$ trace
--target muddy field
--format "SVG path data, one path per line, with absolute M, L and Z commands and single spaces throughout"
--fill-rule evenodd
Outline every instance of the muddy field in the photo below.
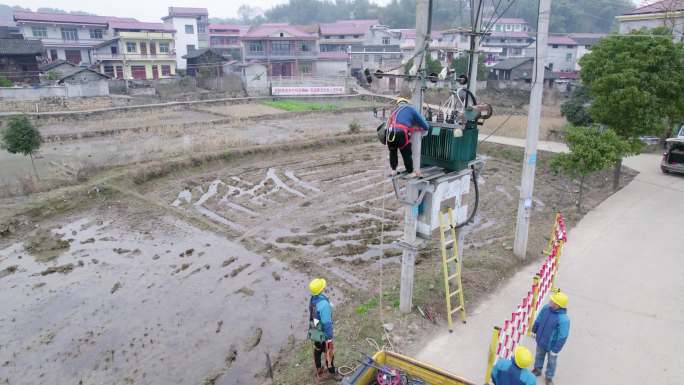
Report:
M 115 192 L 83 202 L 83 207 L 48 219 L 28 217 L 0 238 L 0 299 L 6 310 L 0 318 L 0 383 L 17 384 L 53 383 L 196 384 L 259 384 L 265 381 L 267 357 L 274 363 L 275 384 L 310 384 L 310 346 L 305 342 L 307 281 L 316 276 L 327 277 L 335 305 L 337 364 L 354 366 L 360 351 L 371 352 L 366 337 L 408 353 L 420 347 L 422 340 L 444 326 L 439 257 L 434 240 L 424 243 L 417 264 L 415 304 L 435 312 L 438 324 L 430 323 L 415 312 L 406 316 L 398 314 L 399 250 L 391 244 L 400 237 L 402 210 L 386 177 L 386 151 L 376 143 L 263 152 L 182 169 L 155 179 L 119 182 Z M 487 163 L 480 177 L 481 203 L 474 224 L 464 230 L 464 287 L 469 307 L 521 265 L 511 254 L 522 150 L 486 144 L 480 149 Z M 565 212 L 571 225 L 581 216 L 573 210 L 576 183 L 548 172 L 544 155 L 539 164 L 529 250 L 533 257 L 541 251 L 556 210 Z M 282 134 L 256 136 L 262 138 L 325 136 L 344 131 L 352 119 L 363 119 L 362 113 L 292 118 L 240 128 L 247 137 L 263 131 Z M 597 175 L 588 182 L 585 207 L 591 208 L 611 194 L 606 175 Z M 145 142 L 145 135 L 130 138 L 131 143 Z M 175 141 L 164 139 L 164 146 L 172 147 Z
M 351 121 L 356 119 L 364 129 L 372 130 L 375 121 L 369 109 L 352 112 L 322 112 L 298 113 L 296 119 L 283 118 L 284 111 L 257 104 L 247 104 L 235 106 L 209 106 L 205 112 L 199 107 L 191 109 L 171 110 L 163 112 L 143 111 L 132 113 L 110 114 L 84 119 L 53 120 L 39 123 L 39 128 L 43 136 L 51 139 L 43 144 L 36 157 L 36 165 L 42 183 L 36 184 L 28 178 L 32 171 L 29 159 L 21 155 L 14 155 L 0 150 L 0 197 L 43 191 L 62 185 L 73 184 L 94 171 L 109 167 L 207 152 L 214 152 L 224 149 L 271 143 L 299 141 L 321 136 L 333 136 L 347 132 Z M 345 107 L 360 108 L 364 101 L 348 101 Z M 222 110 L 221 115 L 213 110 Z

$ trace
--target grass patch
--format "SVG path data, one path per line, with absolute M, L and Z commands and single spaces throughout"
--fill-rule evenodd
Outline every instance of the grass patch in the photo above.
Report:
M 337 109 L 336 105 L 329 103 L 309 102 L 294 100 L 277 100 L 275 101 L 267 101 L 263 102 L 264 105 L 275 108 L 290 112 L 317 111 L 331 111 Z
M 378 298 L 372 298 L 367 302 L 358 306 L 356 309 L 356 313 L 359 315 L 363 315 L 365 314 L 371 309 L 375 308 L 378 304 L 379 303 Z

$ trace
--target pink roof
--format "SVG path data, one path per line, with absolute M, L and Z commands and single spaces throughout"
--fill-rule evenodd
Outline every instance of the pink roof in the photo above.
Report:
M 14 11 L 14 19 L 17 21 L 31 22 L 29 21 L 42 22 L 71 23 L 86 24 L 100 24 L 105 25 L 111 21 L 124 21 L 137 22 L 137 20 L 133 18 L 121 18 L 109 16 L 88 16 L 67 14 L 55 13 L 34 12 Z
M 320 30 L 322 35 L 363 35 L 369 30 L 371 26 L 379 24 L 379 20 L 342 20 L 332 23 L 320 23 Z
M 109 24 L 111 28 L 118 29 L 131 29 L 151 31 L 168 32 L 175 32 L 175 29 L 166 25 L 162 23 L 142 22 L 120 21 L 111 21 Z
M 208 16 L 208 10 L 205 8 L 180 7 L 179 7 L 169 7 L 168 10 L 169 16 Z
M 577 42 L 571 38 L 567 36 L 550 36 L 548 39 L 548 44 L 551 45 L 551 44 L 558 45 L 577 45 Z
M 416 37 L 416 30 L 414 29 L 400 29 L 398 30 L 401 34 L 401 39 L 415 39 Z
M 684 0 L 663 0 L 647 5 L 639 7 L 624 13 L 623 15 L 633 15 L 654 13 L 658 13 L 668 11 L 684 11 Z
M 521 18 L 499 18 L 496 24 L 527 24 L 529 23 L 525 20 Z
M 325 60 L 346 60 L 349 58 L 349 54 L 347 52 L 341 51 L 332 51 L 328 52 L 319 52 L 318 57 L 318 59 Z
M 274 34 L 279 32 L 283 32 L 298 38 L 308 38 L 315 39 L 316 37 L 314 34 L 308 33 L 294 26 L 290 25 L 286 23 L 270 23 L 268 24 L 263 24 L 259 26 L 254 26 L 246 33 L 244 37 L 249 38 L 263 38 L 270 37 Z

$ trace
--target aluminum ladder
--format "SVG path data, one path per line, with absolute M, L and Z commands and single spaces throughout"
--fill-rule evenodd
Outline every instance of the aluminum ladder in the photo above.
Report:
M 440 212 L 439 216 L 440 224 L 440 245 L 443 267 L 448 326 L 450 332 L 453 332 L 453 314 L 460 311 L 461 319 L 464 324 L 466 321 L 466 314 L 465 310 L 463 289 L 461 277 L 462 267 L 462 262 L 459 255 L 457 234 L 455 225 L 453 209 L 449 208 L 447 213 Z M 452 306 L 452 297 L 458 296 L 457 300 L 459 305 L 455 307 Z M 449 254 L 448 250 L 452 251 Z

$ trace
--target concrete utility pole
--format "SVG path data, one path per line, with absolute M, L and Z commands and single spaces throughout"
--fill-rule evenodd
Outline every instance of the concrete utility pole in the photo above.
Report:
M 483 0 L 478 0 L 474 2 L 475 8 L 471 12 L 471 25 L 472 27 L 470 43 L 470 49 L 469 72 L 468 77 L 469 81 L 468 86 L 468 90 L 474 95 L 476 95 L 479 55 L 478 50 L 482 37 L 480 36 L 482 20 L 482 12 Z
M 417 229 L 418 203 L 413 205 L 405 204 L 403 248 L 400 293 L 400 311 L 404 313 L 410 313 L 412 309 L 412 296 L 414 283 L 415 261 L 417 252 L 416 237 Z M 428 50 L 421 52 L 426 46 L 426 38 L 429 39 L 432 4 L 432 0 L 417 0 L 416 9 L 416 31 L 414 67 L 419 68 L 425 73 L 426 54 L 429 54 Z M 418 132 L 411 137 L 414 171 L 419 173 L 421 158 L 421 137 Z M 409 181 L 406 188 L 406 201 L 415 202 L 419 195 L 419 181 L 414 179 Z M 411 102 L 421 112 L 423 103 L 422 92 L 423 82 L 420 78 L 415 86 Z M 420 75 L 420 71 L 415 75 Z
M 537 147 L 541 114 L 541 109 L 544 86 L 545 61 L 549 26 L 551 0 L 540 0 L 538 25 L 538 29 L 532 86 L 528 119 L 526 142 L 521 185 L 519 205 L 517 213 L 516 232 L 514 243 L 514 254 L 522 259 L 526 258 L 529 224 L 532 207 L 532 201 L 537 155 Z

